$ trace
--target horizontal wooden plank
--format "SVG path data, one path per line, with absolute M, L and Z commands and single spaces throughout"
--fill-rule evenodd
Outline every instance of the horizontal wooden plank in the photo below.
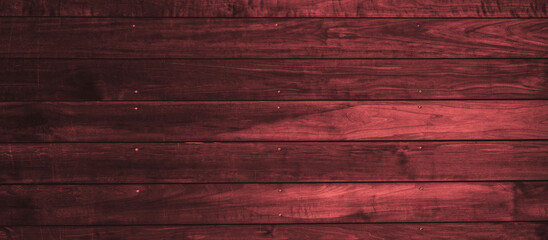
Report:
M 254 0 L 250 1 L 244 0 L 191 0 L 172 0 L 168 1 L 150 0 L 120 0 L 116 1 L 102 0 L 14 0 L 0 2 L 0 16 L 92 16 L 125 17 L 548 17 L 546 2 L 541 0 L 523 0 L 519 1 L 505 0 L 456 0 L 444 1 L 422 0 L 409 1 L 401 0 L 392 1 L 372 0 L 342 0 L 338 1 L 324 0 L 311 1 L 307 0 Z
M 487 19 L 479 21 L 475 19 L 339 19 L 335 18 L 291 19 L 253 18 L 255 19 L 207 18 L 178 19 L 162 18 L 113 19 L 109 18 L 8 18 L 0 18 L 0 32 L 7 33 L 0 35 L 0 57 L 6 58 L 544 58 L 548 56 L 548 22 L 544 19 Z
M 517 101 L 377 101 L 249 102 L 245 101 L 233 102 L 16 102 L 0 103 L 0 142 L 95 142 L 198 141 L 328 141 L 351 140 L 461 140 L 548 139 L 548 101 L 532 100 Z
M 156 17 L 160 16 L 167 17 L 179 16 L 190 17 L 546 17 L 547 7 L 545 1 L 533 0 L 518 1 L 506 0 L 490 0 L 486 1 L 474 0 L 454 0 L 446 1 L 422 0 L 414 1 L 398 0 L 394 1 L 370 0 L 343 0 L 339 1 L 323 0 L 312 1 L 308 0 L 214 0 L 206 1 L 196 0 L 192 1 L 178 0 L 171 1 L 167 4 L 162 1 L 154 0 L 139 1 L 131 0 L 116 1 L 100 0 L 61 0 L 61 14 L 68 16 L 143 16 Z
M 355 100 L 381 99 L 548 99 L 548 59 L 503 59 L 393 60 L 271 60 L 267 59 L 257 60 L 98 60 L 5 59 L 0 61 L 0 73 L 3 77 L 0 83 L 0 101 L 23 101 L 36 100 L 40 101 L 109 100 L 328 100 L 344 99 Z
M 32 240 L 39 239 L 43 240 L 76 239 L 84 240 L 103 239 L 106 235 L 110 239 L 159 239 L 163 240 L 174 239 L 304 239 L 422 239 L 521 239 L 542 240 L 547 238 L 548 223 L 542 222 L 505 222 L 503 223 L 441 223 L 401 224 L 318 224 L 270 225 L 223 225 L 167 226 L 127 226 L 59 227 L 52 226 L 42 227 L 6 227 L 0 228 L 0 239 L 19 240 Z
M 182 143 L 146 143 L 24 144 L 0 144 L 0 183 L 196 183 L 249 182 L 301 182 L 380 181 L 436 181 L 521 180 L 548 180 L 548 142 L 532 141 L 520 141 L 496 142 L 309 142 L 217 143 L 186 142 Z
M 446 182 L 442 183 L 388 183 L 304 184 L 189 184 L 117 185 L 0 185 L 0 225 L 46 225 L 187 224 L 306 223 L 353 223 L 386 222 L 439 222 L 472 221 L 548 221 L 548 191 L 546 182 L 491 182 L 487 183 L 467 182 Z

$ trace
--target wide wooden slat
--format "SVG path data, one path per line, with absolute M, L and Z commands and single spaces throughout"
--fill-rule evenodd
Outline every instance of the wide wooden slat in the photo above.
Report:
M 548 99 L 548 59 L 507 59 L 395 60 L 233 60 L 64 60 L 6 59 L 0 61 L 0 101 L 23 101 L 36 100 L 40 101 L 109 100 L 277 100 L 392 99 Z
M 0 142 L 80 142 L 135 142 L 158 141 L 327 141 L 350 140 L 459 140 L 548 139 L 548 101 L 524 100 L 522 101 L 417 101 L 413 102 L 393 101 L 323 101 L 303 102 L 176 102 L 10 102 L 0 103 Z
M 193 142 L 152 144 L 148 143 L 110 144 L 99 143 L 71 144 L 0 144 L 0 183 L 180 183 L 269 182 L 411 181 L 544 180 L 548 180 L 548 142 L 529 141 L 503 142 L 488 142 L 310 142 L 224 143 L 207 143 Z
M 316 19 L 280 19 L 264 18 L 252 19 L 208 18 L 176 19 L 164 18 L 150 19 L 146 18 L 128 19 L 95 18 L 13 18 L 0 18 L 0 57 L 17 58 L 282 58 L 544 58 L 548 56 L 548 22 L 544 19 L 487 19 L 479 21 L 475 19 Z
M 418 0 L 411 1 L 403 0 L 390 1 L 374 0 L 342 0 L 338 1 L 324 0 L 250 0 L 172 0 L 168 1 L 158 0 L 120 0 L 116 1 L 100 0 L 6 0 L 0 2 L 0 16 L 97 16 L 120 17 L 124 16 L 151 17 L 548 17 L 546 2 L 542 0 L 452 0 L 448 1 Z
M 492 182 L 486 183 L 462 182 L 446 183 L 381 183 L 321 184 L 207 184 L 165 185 L 161 184 L 145 185 L 0 185 L 0 225 L 93 225 L 140 224 L 234 224 L 257 223 L 358 223 L 381 222 L 444 222 L 467 221 L 547 221 L 548 191 L 546 182 Z
M 547 238 L 548 223 L 542 222 L 506 222 L 504 223 L 440 223 L 402 224 L 320 224 L 270 225 L 218 225 L 188 226 L 120 226 L 72 227 L 8 227 L 0 228 L 0 239 L 21 240 L 33 240 L 37 239 L 46 240 L 71 239 L 89 240 L 98 239 L 133 239 L 137 240 L 144 239 L 174 240 L 183 239 L 240 239 L 244 237 L 248 239 L 384 239 L 479 239 L 521 239 L 542 240 Z

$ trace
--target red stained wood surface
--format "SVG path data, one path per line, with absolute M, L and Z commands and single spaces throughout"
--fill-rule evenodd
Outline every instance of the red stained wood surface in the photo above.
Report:
M 0 185 L 0 225 L 107 225 L 146 224 L 234 224 L 257 223 L 347 223 L 491 221 L 547 221 L 548 193 L 545 182 L 526 182 L 446 183 L 376 183 L 316 184 L 206 184 L 164 185 L 160 184 L 146 185 Z
M 548 54 L 548 22 L 544 19 L 428 19 L 343 19 L 331 18 L 309 19 L 283 19 L 261 18 L 248 19 L 212 18 L 204 19 L 200 18 L 182 19 L 158 18 L 117 19 L 105 18 L 8 18 L 0 18 L 0 40 L 0 57 L 7 58 L 272 58 L 545 58 Z
M 52 226 L 42 227 L 8 227 L 0 228 L 0 239 L 23 240 L 31 240 L 40 239 L 44 240 L 73 239 L 89 240 L 106 238 L 111 239 L 159 239 L 163 240 L 176 239 L 240 239 L 243 235 L 247 239 L 324 239 L 328 240 L 337 239 L 441 239 L 523 239 L 542 240 L 546 238 L 548 224 L 544 222 L 516 222 L 514 223 L 446 223 L 394 224 L 322 224 L 318 225 L 310 224 L 275 225 L 216 225 L 194 226 L 125 226 L 57 227 Z
M 58 16 L 60 12 L 59 5 L 59 0 L 0 0 L 0 16 Z
M 388 1 L 378 0 L 342 0 L 338 1 L 322 0 L 224 0 L 122 0 L 115 1 L 103 0 L 15 0 L 7 1 L 0 1 L 0 15 L 7 16 L 48 16 L 52 15 L 69 16 L 95 16 L 124 17 L 128 16 L 145 17 L 544 17 L 548 16 L 546 2 L 541 0 L 452 0 L 448 1 L 418 0 L 411 1 L 403 0 Z
M 474 0 L 455 0 L 445 1 L 423 0 L 414 1 L 400 0 L 392 1 L 372 0 L 342 0 L 338 1 L 324 0 L 212 0 L 205 1 L 201 0 L 186 1 L 182 0 L 174 0 L 167 3 L 157 0 L 138 1 L 134 0 L 113 1 L 103 0 L 61 0 L 61 15 L 70 16 L 148 16 L 155 17 L 159 16 L 210 17 L 546 17 L 547 6 L 545 1 L 535 0 L 516 1 L 508 0 L 490 0 L 486 1 Z
M 0 101 L 27 101 L 32 100 L 47 101 L 116 100 L 288 100 L 385 99 L 548 99 L 548 59 L 486 59 L 416 60 L 341 60 L 337 59 L 315 60 L 244 60 L 100 60 L 6 59 L 0 61 L 0 73 L 3 77 L 0 83 Z
M 417 101 L 413 102 L 393 101 L 361 101 L 266 102 L 40 102 L 13 102 L 0 104 L 0 142 L 103 142 L 184 141 L 327 141 L 350 140 L 451 140 L 548 139 L 548 101 L 530 101 Z
M 543 0 L 389 0 L 118 0 L 0 0 L 0 209 L 0 240 L 49 239 L 494 239 L 548 239 L 548 77 L 547 72 L 548 40 L 547 2 Z
M 196 142 L 174 143 L 93 143 L 75 144 L 71 143 L 59 144 L 0 144 L 0 183 L 196 183 L 249 182 L 273 182 L 414 181 L 543 180 L 548 180 L 548 143 L 539 141 L 499 142 L 487 142 L 296 142 L 238 143 L 208 143 Z

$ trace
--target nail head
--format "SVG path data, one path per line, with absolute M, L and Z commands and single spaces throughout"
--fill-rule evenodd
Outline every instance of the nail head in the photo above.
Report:
M 281 151 L 282 150 L 279 146 L 277 149 L 277 151 Z
M 418 109 L 422 109 L 422 105 L 421 107 L 419 104 Z
M 421 149 L 424 147 L 420 146 L 418 148 L 419 150 L 423 150 Z
M 279 213 L 278 216 L 281 217 L 282 215 L 282 213 Z
M 424 188 L 422 186 L 418 188 L 420 191 L 424 190 Z
M 134 110 L 138 110 L 139 108 L 138 107 L 134 107 Z
M 139 151 L 139 148 L 135 148 L 134 151 L 137 152 Z
M 139 193 L 141 191 L 137 189 L 136 192 Z
M 418 90 L 418 93 L 422 93 L 422 90 Z
M 282 189 L 278 189 L 278 192 L 282 192 L 283 190 Z
M 418 229 L 421 231 L 424 229 L 421 227 Z

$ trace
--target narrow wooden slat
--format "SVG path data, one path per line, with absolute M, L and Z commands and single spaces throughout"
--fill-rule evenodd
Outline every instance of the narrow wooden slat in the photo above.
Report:
M 367 101 L 261 102 L 60 102 L 16 102 L 0 103 L 0 142 L 129 142 L 164 141 L 327 141 L 350 140 L 461 140 L 548 139 L 548 101 L 523 100 L 525 101 L 417 101 L 413 102 L 391 101 Z
M 345 143 L 331 142 L 297 142 L 289 143 L 279 142 L 257 143 L 201 143 L 197 142 L 153 144 L 149 143 L 110 144 L 0 144 L 0 183 L 190 183 L 255 182 L 306 182 L 375 181 L 415 181 L 548 180 L 548 143 L 535 141 L 503 142 L 489 142 L 349 142 Z
M 79 239 L 83 240 L 102 239 L 106 236 L 110 239 L 159 239 L 163 240 L 190 239 L 239 239 L 243 237 L 247 239 L 382 239 L 487 239 L 521 239 L 542 240 L 547 238 L 548 223 L 542 222 L 506 222 L 504 223 L 432 223 L 410 224 L 322 224 L 318 225 L 312 224 L 278 225 L 230 225 L 178 226 L 113 226 L 91 227 L 8 227 L 0 228 L 0 239 L 21 240 L 36 240 Z
M 546 182 L 526 182 L 446 183 L 390 183 L 314 184 L 248 184 L 124 185 L 0 185 L 0 225 L 53 225 L 182 224 L 304 223 L 430 222 L 481 221 L 548 221 L 548 191 Z
M 548 17 L 546 2 L 541 0 L 457 0 L 445 1 L 423 0 L 408 1 L 404 0 L 389 1 L 375 0 L 342 0 L 338 1 L 324 0 L 275 0 L 207 0 L 172 0 L 168 1 L 154 0 L 120 0 L 116 1 L 102 0 L 10 0 L 0 1 L 0 16 L 48 16 L 52 15 L 71 16 L 97 16 L 120 17 L 124 16 L 149 17 Z
M 537 0 L 514 1 L 510 0 L 490 0 L 486 1 L 474 0 L 453 0 L 449 1 L 417 0 L 413 1 L 403 0 L 390 1 L 374 0 L 343 0 L 339 1 L 323 0 L 250 0 L 195 0 L 191 1 L 179 0 L 170 1 L 166 5 L 165 1 L 153 0 L 140 1 L 134 0 L 113 1 L 103 0 L 61 0 L 61 14 L 68 16 L 143 16 L 156 17 L 160 16 L 169 17 L 177 16 L 190 17 L 546 17 L 547 7 L 545 1 Z
M 13 18 L 0 18 L 0 41 L 0 57 L 19 58 L 236 58 L 503 58 L 544 58 L 548 56 L 548 22 L 544 19 L 487 19 L 479 21 L 474 19 L 286 19 L 259 18 L 252 19 L 209 18 L 177 19 L 164 18 L 150 19 L 146 18 L 130 19 L 95 18 Z
M 64 60 L 6 59 L 0 61 L 0 74 L 2 78 L 0 85 L 0 101 L 23 101 L 36 100 L 41 101 L 108 100 L 276 100 L 393 99 L 548 99 L 548 59 L 492 59 L 430 60 L 236 60 Z

